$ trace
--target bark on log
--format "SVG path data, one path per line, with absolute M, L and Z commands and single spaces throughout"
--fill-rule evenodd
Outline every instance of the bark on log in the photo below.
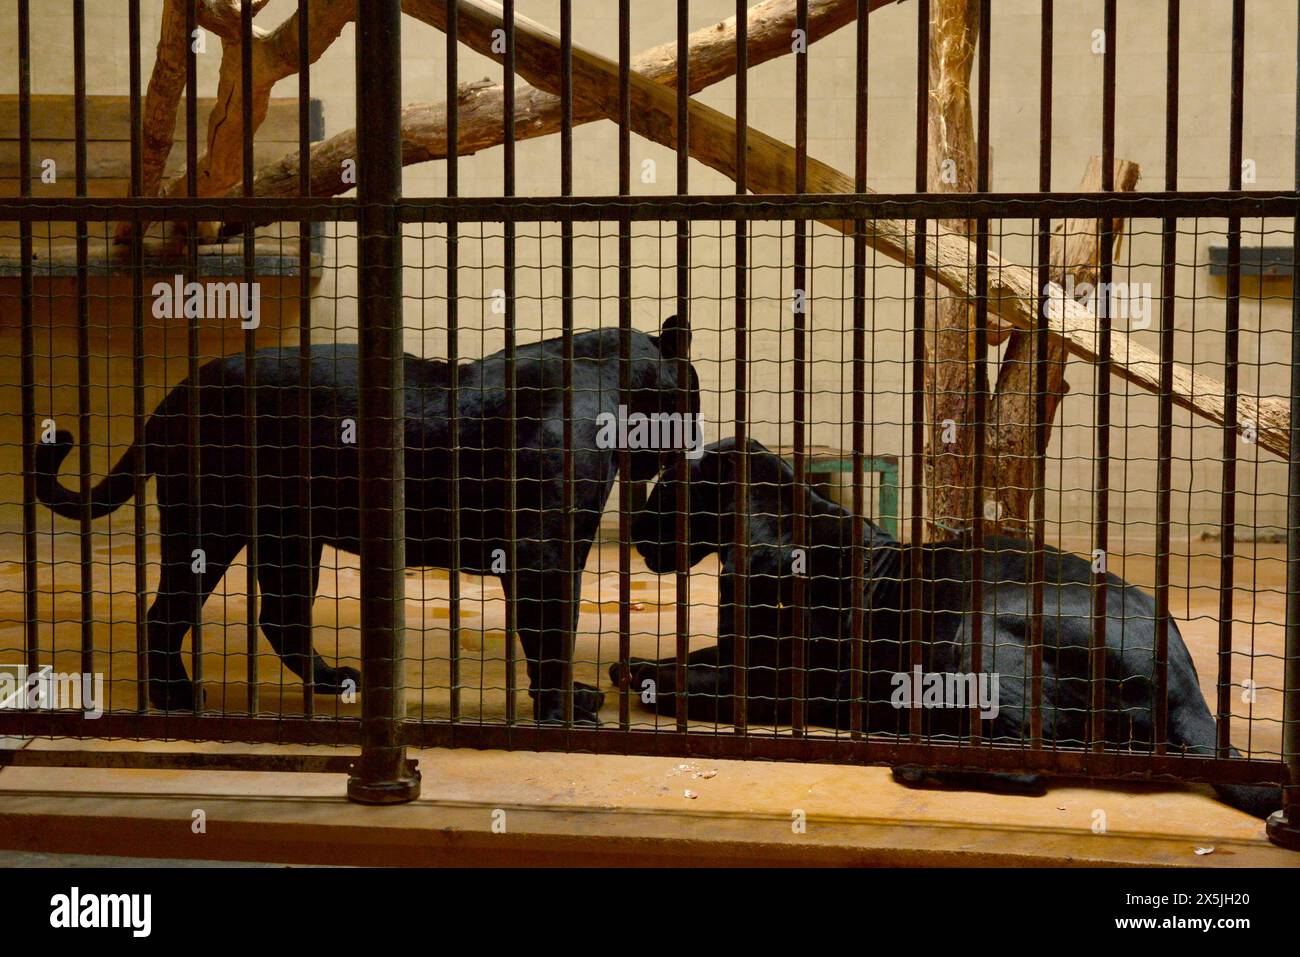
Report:
M 242 27 L 242 0 L 197 0 L 196 18 L 199 25 L 225 40 L 240 41 Z M 270 0 L 253 0 L 252 7 L 254 17 Z
M 970 400 L 975 372 L 973 306 L 968 299 L 941 291 L 933 281 L 929 284 L 925 376 L 928 422 L 924 460 L 930 536 L 946 537 L 953 531 L 967 528 L 972 519 L 974 425 Z M 977 150 L 970 97 L 970 80 L 979 29 L 979 0 L 935 0 L 931 8 L 929 39 L 928 186 L 933 193 L 973 193 L 976 189 Z M 969 237 L 973 229 L 971 219 L 942 221 L 947 228 Z
M 226 195 L 242 181 L 243 128 L 242 124 L 241 37 L 241 6 L 238 0 L 201 0 L 196 15 L 197 21 L 222 39 L 222 54 L 217 101 L 208 118 L 207 147 L 198 159 L 197 192 L 200 196 Z M 255 27 L 252 54 L 253 84 L 253 134 L 267 114 L 271 89 L 280 79 L 298 73 L 298 10 L 269 33 Z M 163 70 L 163 79 L 179 83 L 169 107 L 159 96 L 158 113 L 151 121 L 146 108 L 146 132 L 152 121 L 154 133 L 143 140 L 143 154 L 146 171 L 156 164 L 156 176 L 147 195 L 156 194 L 162 166 L 171 147 L 177 103 L 185 82 L 185 65 L 184 4 L 178 0 L 167 5 L 179 18 L 179 42 L 175 25 L 169 26 L 165 11 L 163 37 L 159 44 L 159 62 L 163 57 L 164 40 L 168 43 L 169 57 L 179 57 L 179 75 L 174 77 L 175 70 Z M 310 62 L 315 62 L 355 14 L 355 4 L 346 0 L 313 0 L 308 8 Z M 162 192 L 167 196 L 184 196 L 187 190 L 186 172 L 183 167 Z M 115 241 L 124 242 L 130 237 L 131 225 L 122 221 L 115 230 Z M 216 227 L 205 223 L 201 228 L 207 240 L 215 239 Z M 264 6 L 266 0 L 253 0 L 254 15 Z M 150 83 L 150 94 L 160 70 L 157 62 Z M 161 142 L 164 126 L 166 143 Z
M 176 113 L 186 82 L 186 62 L 188 38 L 186 32 L 185 0 L 165 0 L 154 64 L 147 88 L 142 111 L 141 132 L 141 161 L 143 176 L 143 196 L 157 195 L 165 165 L 171 149 L 175 133 Z M 124 224 L 119 224 L 118 231 L 120 236 Z
M 504 86 L 487 80 L 462 83 L 456 95 L 459 110 L 457 155 L 464 157 L 503 143 Z M 689 35 L 689 86 L 693 94 L 735 74 L 736 24 L 734 16 Z M 789 53 L 796 16 L 795 0 L 766 0 L 751 7 L 747 15 L 748 61 L 751 67 Z M 446 137 L 446 102 L 407 105 L 402 114 L 402 165 L 445 159 L 449 152 Z M 312 196 L 333 196 L 354 188 L 340 177 L 341 161 L 356 156 L 356 131 L 350 129 L 313 146 L 310 156 Z M 534 86 L 518 85 L 515 91 L 515 140 L 524 140 L 559 132 L 561 124 L 560 98 Z M 857 0 L 810 0 L 808 12 L 808 42 L 815 42 L 855 20 Z M 294 152 L 257 171 L 253 193 L 258 196 L 294 196 L 298 194 L 299 154 Z M 657 46 L 632 57 L 631 71 L 671 88 L 676 88 L 676 41 Z M 574 103 L 573 124 L 578 125 L 604 119 L 604 115 L 582 103 Z M 433 15 L 418 1 L 406 0 L 404 11 L 428 23 Z M 869 0 L 868 9 L 873 10 L 898 0 Z
M 223 52 L 217 100 L 209 116 L 207 151 L 199 158 L 198 191 L 199 196 L 225 195 L 242 182 L 242 161 L 243 139 L 242 116 L 243 103 L 241 78 L 242 46 L 237 32 L 233 39 L 223 38 Z M 252 53 L 253 93 L 253 133 L 265 118 L 272 88 L 279 80 L 298 73 L 298 15 L 297 10 L 271 32 L 255 31 Z M 308 9 L 309 41 L 309 63 L 315 62 L 354 17 L 354 4 L 337 0 L 316 0 Z M 166 195 L 184 195 L 185 179 L 182 172 L 169 183 Z
M 1033 333 L 1016 331 L 1008 342 L 999 370 L 996 395 L 991 406 L 986 444 L 991 463 L 996 463 L 996 480 L 989 483 L 989 496 L 999 504 L 997 527 L 1007 534 L 1026 536 L 1032 532 L 1031 513 L 1035 482 L 1036 350 Z M 1067 219 L 1055 225 L 1051 241 L 1050 269 L 1053 283 L 1063 284 L 1072 277 L 1077 298 L 1086 299 L 1089 286 L 1095 286 L 1099 274 L 1100 232 L 1097 219 Z M 1045 422 L 1050 430 L 1060 402 L 1068 390 L 1064 377 L 1068 352 L 1063 339 L 1048 337 L 1045 383 Z M 1115 160 L 1114 191 L 1134 191 L 1140 178 L 1140 165 L 1123 159 Z M 1101 156 L 1091 157 L 1078 188 L 1080 192 L 1099 192 L 1102 185 Z M 1121 247 L 1124 218 L 1112 219 L 1112 262 Z
M 869 221 L 866 242 L 882 253 L 910 266 L 923 257 L 928 275 L 960 294 L 973 297 L 974 243 L 938 224 L 928 233 L 924 249 L 918 249 L 909 223 L 880 219 Z M 1033 330 L 1039 297 L 1034 272 L 988 252 L 989 310 L 1019 330 Z M 692 99 L 689 105 L 688 147 L 693 158 L 729 176 L 735 175 L 735 120 Z M 547 29 L 518 15 L 515 20 L 515 60 L 517 72 L 533 85 L 558 94 L 560 69 L 559 37 Z M 633 130 L 670 148 L 676 143 L 676 97 L 673 90 L 634 74 L 631 79 Z M 1050 284 L 1045 305 L 1048 330 L 1066 338 L 1070 351 L 1091 362 L 1099 359 L 1099 331 L 1095 316 L 1086 306 L 1065 297 L 1059 284 Z M 794 151 L 789 146 L 753 128 L 748 133 L 747 175 L 754 193 L 789 193 L 794 182 Z M 573 49 L 574 88 L 577 97 L 613 120 L 619 116 L 618 64 L 575 45 Z M 1288 403 L 1241 395 L 1235 428 L 1248 420 L 1256 425 L 1259 445 L 1284 458 L 1288 456 L 1290 412 Z M 1176 364 L 1172 371 L 1172 402 L 1221 425 L 1224 421 L 1224 390 L 1221 383 Z M 1115 329 L 1111 334 L 1111 365 L 1115 374 L 1151 392 L 1160 390 L 1159 356 Z M 491 31 L 502 26 L 500 6 L 485 0 L 460 0 L 459 35 L 464 43 L 493 58 Z M 807 164 L 809 193 L 852 193 L 852 178 L 810 157 Z M 442 29 L 445 11 L 442 4 L 421 0 L 421 18 Z M 829 227 L 851 234 L 853 220 L 826 222 Z

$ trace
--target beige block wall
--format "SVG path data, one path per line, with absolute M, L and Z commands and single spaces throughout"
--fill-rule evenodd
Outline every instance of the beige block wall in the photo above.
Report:
M 1227 188 L 1231 5 L 1220 0 L 1183 0 L 1179 186 L 1188 190 Z M 1257 189 L 1290 188 L 1294 180 L 1296 7 L 1273 0 L 1248 2 L 1244 155 L 1255 163 Z M 994 188 L 1011 192 L 1038 188 L 1039 4 L 1033 0 L 998 0 L 994 5 L 991 122 Z M 755 436 L 772 441 L 791 440 L 791 225 L 755 223 L 750 257 L 752 421 Z M 881 192 L 913 189 L 917 6 L 903 3 L 883 8 L 871 17 L 869 183 Z M 850 248 L 839 235 L 817 225 L 811 247 L 812 441 L 839 446 L 851 442 Z M 1166 77 L 1164 0 L 1125 0 L 1118 18 L 1116 151 L 1143 166 L 1142 189 L 1163 187 Z M 1057 3 L 1054 76 L 1053 189 L 1074 189 L 1090 155 L 1100 152 L 1102 58 L 1092 52 L 1093 31 L 1102 27 L 1102 0 Z M 907 455 L 911 279 L 897 263 L 869 258 L 868 413 L 874 452 Z M 711 438 L 726 433 L 732 414 L 733 242 L 728 224 L 697 223 L 691 246 L 691 310 Z M 1049 462 L 1049 522 L 1063 540 L 1087 534 L 1093 486 L 1094 369 L 1073 359 Z M 1226 243 L 1223 220 L 1180 220 L 1177 358 L 1218 379 L 1223 375 L 1224 280 L 1208 274 L 1209 247 Z M 1113 379 L 1112 515 L 1133 543 L 1153 537 L 1157 405 L 1154 398 Z M 810 56 L 809 151 L 820 160 L 851 171 L 854 157 L 853 29 L 846 29 L 812 46 Z M 1265 396 L 1287 393 L 1291 282 L 1246 282 L 1241 299 L 1242 390 Z M 1174 538 L 1197 534 L 1218 520 L 1220 429 L 1175 409 Z M 445 244 L 439 227 L 408 229 L 405 280 L 408 349 L 433 358 L 445 354 Z M 500 224 L 462 228 L 460 292 L 465 355 L 499 349 L 502 317 L 488 309 L 488 296 L 503 284 Z M 518 230 L 518 322 L 521 341 L 557 333 L 560 321 L 560 243 L 554 224 L 526 224 Z M 584 328 L 617 322 L 617 247 L 612 224 L 580 224 L 575 245 L 576 322 Z M 675 310 L 675 224 L 638 223 L 633 255 L 633 322 L 648 331 Z M 356 337 L 355 242 L 347 229 L 330 227 L 327 260 L 312 316 L 317 338 Z M 125 93 L 128 81 L 126 5 L 115 0 L 88 0 L 90 93 Z M 1240 451 L 1238 519 L 1249 530 L 1284 525 L 1285 468 L 1275 457 L 1243 442 Z M 33 5 L 33 88 L 40 92 L 71 92 L 71 3 L 44 1 Z M 327 136 L 354 125 L 354 32 L 351 25 L 312 69 L 312 93 L 323 100 Z M 794 63 L 788 56 L 751 70 L 749 115 L 754 126 L 789 142 L 794 130 Z M 409 18 L 404 23 L 403 102 L 443 100 L 443 35 Z M 582 125 L 573 134 L 577 192 L 604 196 L 617 191 L 617 130 L 610 122 Z M 1159 288 L 1160 223 L 1131 221 L 1114 279 Z M 517 145 L 518 193 L 549 196 L 559 190 L 559 140 L 552 136 Z M 574 42 L 612 57 L 617 55 L 617 5 L 575 3 Z M 675 10 L 659 0 L 633 0 L 634 51 L 673 39 Z M 498 148 L 460 161 L 462 194 L 500 195 L 502 150 Z M 646 159 L 656 163 L 657 182 L 633 182 L 635 195 L 675 193 L 673 151 L 633 137 L 634 173 Z M 1034 222 L 1009 219 L 993 225 L 994 249 L 1012 262 L 1032 263 Z M 444 163 L 408 167 L 403 186 L 408 197 L 445 194 Z M 1291 223 L 1244 221 L 1245 244 L 1290 244 Z M 696 194 L 730 194 L 732 181 L 693 162 L 689 189 Z M 697 0 L 691 4 L 691 29 L 704 27 L 733 12 L 731 0 Z M 11 30 L 0 35 L 0 90 L 16 89 L 16 40 Z M 499 65 L 461 48 L 461 80 L 501 76 Z M 214 91 L 220 45 L 212 38 L 199 63 L 201 94 Z M 556 0 L 518 0 L 519 13 L 558 27 Z M 734 83 L 725 81 L 701 94 L 700 100 L 729 113 L 734 110 Z M 152 63 L 158 4 L 144 4 L 145 69 Z M 295 0 L 271 0 L 258 23 L 276 24 L 292 10 Z M 1155 349 L 1158 333 L 1149 328 L 1133 337 Z M 297 80 L 289 78 L 274 93 L 295 96 Z

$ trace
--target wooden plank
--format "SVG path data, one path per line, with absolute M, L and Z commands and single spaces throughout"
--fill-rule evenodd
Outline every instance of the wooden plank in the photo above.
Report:
M 86 145 L 87 165 L 87 177 L 92 180 L 107 179 L 130 180 L 130 142 L 115 140 L 89 140 Z M 33 140 L 32 145 L 33 183 L 39 184 L 42 164 L 46 159 L 54 159 L 57 178 L 71 181 L 75 176 L 75 143 L 61 140 Z M 278 160 L 298 148 L 298 140 L 272 140 L 259 137 L 254 141 L 254 160 L 259 165 L 265 165 Z M 0 178 L 15 179 L 20 176 L 19 144 L 17 140 L 0 140 Z M 184 149 L 173 149 L 168 157 L 164 168 L 167 178 L 180 172 L 184 163 Z
M 1289 245 L 1276 245 L 1274 246 L 1243 246 L 1240 251 L 1240 274 L 1244 277 L 1261 277 L 1266 279 L 1291 277 L 1293 273 L 1293 247 Z M 1226 276 L 1229 272 L 1229 251 L 1227 246 L 1209 246 L 1209 276 Z
M 91 198 L 117 198 L 126 197 L 129 193 L 130 183 L 129 178 L 108 178 L 91 178 L 87 184 L 87 195 Z M 49 184 L 43 183 L 37 178 L 33 178 L 31 191 L 34 198 L 67 198 L 76 196 L 75 175 L 61 176 L 57 182 Z M 19 197 L 21 181 L 15 177 L 0 177 L 0 198 Z
M 854 453 L 850 450 L 846 450 L 823 445 L 806 445 L 805 450 L 805 456 L 811 462 L 829 461 L 834 462 L 846 461 L 851 462 Z M 795 446 L 791 444 L 778 444 L 767 446 L 768 450 L 784 459 L 792 459 L 795 451 Z M 876 455 L 866 457 L 894 465 L 898 462 L 897 457 L 889 455 Z
M 275 240 L 259 239 L 255 245 L 254 259 L 256 276 L 263 278 L 297 276 L 299 259 L 297 243 L 282 243 Z M 219 244 L 204 244 L 199 247 L 199 275 L 203 277 L 239 277 L 243 275 L 243 241 L 238 240 Z M 90 237 L 88 265 L 90 276 L 103 277 L 130 274 L 130 248 L 114 244 L 103 235 Z M 66 241 L 47 248 L 38 243 L 33 262 L 34 273 L 39 278 L 70 278 L 76 276 L 78 263 L 75 243 Z M 169 275 L 185 268 L 186 249 L 159 239 L 147 239 L 145 243 L 145 271 L 150 276 Z M 20 247 L 15 239 L 0 239 L 0 278 L 18 277 L 21 272 Z M 321 256 L 313 253 L 310 268 L 314 275 L 319 275 Z
M 38 140 L 75 141 L 74 98 L 67 94 L 33 94 L 32 99 L 32 138 Z M 95 95 L 87 97 L 87 127 L 89 141 L 130 141 L 130 99 L 126 96 Z M 268 115 L 258 130 L 258 138 L 289 142 L 296 145 L 298 141 L 298 102 L 296 97 L 276 97 L 271 99 Z M 17 140 L 19 135 L 18 118 L 18 96 L 13 94 L 0 95 L 0 140 Z M 206 118 L 216 101 L 215 97 L 199 97 L 198 104 L 200 144 L 206 140 Z M 185 119 L 183 110 L 178 110 L 174 134 L 175 142 L 185 142 Z M 319 130 L 313 130 L 314 139 L 320 138 Z

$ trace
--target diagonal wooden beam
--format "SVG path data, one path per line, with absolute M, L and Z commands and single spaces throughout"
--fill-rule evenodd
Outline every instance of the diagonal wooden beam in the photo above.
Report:
M 1050 283 L 1041 300 L 1033 272 L 1026 268 L 988 252 L 989 309 L 1018 330 L 1033 329 L 1037 304 L 1041 301 L 1049 330 L 1064 338 L 1071 352 L 1091 362 L 1099 359 L 1099 330 L 1096 317 L 1086 306 L 1068 297 L 1059 285 Z M 909 222 L 882 219 L 869 221 L 865 241 L 875 249 L 909 266 L 923 259 L 927 274 L 945 287 L 968 297 L 974 296 L 975 244 L 937 223 L 931 224 L 923 249 L 918 249 Z M 735 176 L 735 119 L 692 99 L 689 105 L 688 146 L 692 157 L 725 175 Z M 517 73 L 534 85 L 558 96 L 561 61 L 558 36 L 538 23 L 515 16 L 515 61 Z M 792 192 L 794 181 L 794 149 L 759 130 L 749 129 L 746 163 L 749 188 L 756 193 L 783 194 Z M 668 147 L 676 146 L 676 93 L 635 73 L 631 78 L 632 126 L 637 133 Z M 619 116 L 618 67 L 613 61 L 574 45 L 572 65 L 576 98 L 616 121 Z M 1290 407 L 1286 402 L 1239 395 L 1236 428 L 1253 422 L 1260 446 L 1284 458 L 1289 452 Z M 1221 383 L 1177 364 L 1173 367 L 1172 402 L 1217 424 L 1224 424 L 1225 391 Z M 1113 373 L 1148 391 L 1160 391 L 1160 357 L 1119 330 L 1112 330 L 1110 362 Z M 501 7 L 490 0 L 460 0 L 458 26 L 460 40 L 484 55 L 501 60 L 492 50 L 491 31 L 503 27 Z M 807 163 L 808 193 L 853 193 L 853 179 L 810 156 Z M 410 0 L 405 11 L 443 30 L 446 8 L 436 0 Z M 852 233 L 853 221 L 830 221 L 825 224 L 841 232 Z
M 464 157 L 502 144 L 505 84 L 480 80 L 462 83 L 456 93 L 458 113 L 457 156 Z M 736 20 L 734 16 L 691 33 L 688 44 L 690 90 L 694 94 L 736 73 Z M 796 20 L 796 0 L 762 0 L 747 11 L 747 58 L 751 67 L 789 53 Z M 402 161 L 405 166 L 448 157 L 446 102 L 408 104 L 402 112 Z M 561 129 L 560 97 L 531 85 L 516 85 L 514 137 L 518 141 L 553 134 Z M 354 188 L 339 177 L 342 160 L 356 157 L 356 130 L 346 130 L 313 146 L 310 155 L 312 196 L 336 195 Z M 812 44 L 855 20 L 858 0 L 808 0 L 808 41 Z M 296 196 L 299 188 L 299 153 L 294 151 L 257 171 L 253 193 L 258 196 Z M 654 81 L 675 89 L 677 46 L 675 40 L 646 50 L 632 58 L 632 70 Z M 574 126 L 606 118 L 599 111 L 581 103 L 574 105 Z M 869 12 L 900 0 L 867 0 Z M 409 15 L 420 8 L 409 0 L 403 5 Z

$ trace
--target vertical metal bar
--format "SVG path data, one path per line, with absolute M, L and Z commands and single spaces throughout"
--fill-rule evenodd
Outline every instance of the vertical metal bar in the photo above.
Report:
M 79 515 L 81 663 L 81 671 L 86 674 L 94 673 L 94 603 L 90 459 L 92 446 L 90 404 L 88 224 L 80 220 L 76 225 L 77 402 L 80 449 L 79 487 L 82 504 Z M 75 183 L 77 197 L 87 197 L 87 156 L 85 0 L 73 0 Z
M 405 711 L 404 664 L 405 591 L 404 382 L 401 267 L 402 233 L 397 207 L 401 197 L 401 0 L 372 0 L 357 19 L 358 215 L 359 246 L 358 277 L 360 370 L 359 444 L 361 517 L 361 618 L 363 666 L 362 753 L 348 780 L 348 798 L 363 803 L 399 803 L 419 796 L 419 775 L 406 760 L 401 724 Z
M 911 517 L 907 556 L 909 647 L 907 670 L 923 666 L 923 596 L 922 563 L 923 556 L 922 489 L 926 417 L 925 375 L 927 278 L 925 268 L 927 233 L 927 222 L 918 218 L 915 228 L 916 260 L 913 271 L 913 331 L 911 436 L 912 448 Z M 930 0 L 918 0 L 916 108 L 916 155 L 915 186 L 916 192 L 926 192 L 928 179 L 929 47 Z M 919 740 L 922 730 L 922 710 L 913 706 L 909 711 L 909 733 L 913 740 Z
M 734 432 L 737 452 L 733 466 L 734 488 L 734 569 L 732 603 L 733 610 L 732 717 L 735 733 L 744 734 L 748 725 L 747 692 L 747 644 L 749 632 L 749 529 L 748 525 L 749 463 L 747 426 L 748 408 L 748 224 L 737 218 L 735 226 L 734 356 Z M 748 0 L 736 0 L 736 96 L 735 188 L 737 195 L 744 195 L 747 190 L 748 78 Z
M 447 222 L 446 276 L 448 365 L 451 370 L 448 393 L 451 479 L 449 500 L 450 518 L 449 621 L 449 647 L 450 721 L 455 722 L 461 717 L 460 598 L 461 536 L 459 378 L 459 223 Z M 447 160 L 446 167 L 448 200 L 453 200 L 459 195 L 458 0 L 448 0 L 445 35 L 446 45 Z M 507 631 L 507 646 L 515 639 Z
M 34 385 L 34 329 L 33 237 L 31 220 L 24 219 L 20 224 L 20 345 L 23 460 L 23 536 L 25 661 L 31 671 L 39 668 L 38 579 L 36 539 L 35 454 L 36 433 Z M 19 191 L 22 198 L 31 197 L 31 81 L 30 0 L 18 0 L 19 159 L 20 175 Z
M 864 541 L 865 500 L 864 473 L 865 430 L 866 260 L 866 220 L 855 220 L 852 248 L 853 267 L 853 372 L 853 423 L 852 434 L 853 470 L 851 557 L 851 679 L 850 731 L 853 738 L 860 738 L 863 732 L 866 647 L 864 600 L 867 586 Z M 855 66 L 855 192 L 862 195 L 867 189 L 869 5 L 867 0 L 858 0 L 856 7 Z
M 248 542 L 246 548 L 246 702 L 249 715 L 258 712 L 258 597 L 256 585 L 258 558 L 258 464 L 256 336 L 256 325 L 244 330 L 244 366 L 245 374 L 243 406 L 248 484 Z M 254 176 L 252 103 L 253 87 L 252 53 L 253 37 L 252 22 L 253 6 L 250 2 L 241 4 L 241 52 L 242 192 L 245 197 L 252 197 Z M 256 229 L 250 222 L 243 232 L 243 278 L 246 288 L 251 289 L 256 280 Z M 309 654 L 303 666 L 309 670 L 313 665 Z
M 1218 757 L 1230 756 L 1232 689 L 1233 602 L 1235 549 L 1236 459 L 1239 366 L 1238 362 L 1240 313 L 1241 247 L 1240 216 L 1228 216 L 1228 269 L 1225 307 L 1224 414 L 1222 438 L 1221 541 L 1216 727 Z M 1244 81 L 1245 0 L 1234 0 L 1232 11 L 1232 43 L 1230 107 L 1229 190 L 1240 191 L 1242 184 L 1243 89 Z
M 575 630 L 578 618 L 575 557 L 574 490 L 575 480 L 573 446 L 573 337 L 574 333 L 573 300 L 573 222 L 567 219 L 561 225 L 561 251 L 562 265 L 561 288 L 563 416 L 563 562 L 564 582 L 562 598 L 566 612 L 563 620 L 565 643 L 561 668 L 561 687 L 563 720 L 567 726 L 573 723 L 573 660 L 575 649 Z M 573 192 L 572 128 L 573 124 L 572 13 L 572 0 L 560 0 L 561 94 L 561 195 L 568 198 Z
M 144 711 L 148 708 L 147 594 L 145 455 L 137 455 L 134 473 L 133 517 L 136 652 L 137 674 L 137 710 Z M 132 301 L 132 398 L 133 444 L 141 451 L 145 449 L 144 362 L 143 222 L 137 217 L 132 224 L 130 245 Z M 130 0 L 128 8 L 129 29 L 131 153 L 130 196 L 139 197 L 143 191 L 142 146 L 142 112 L 141 108 L 142 74 L 140 0 Z
M 795 307 L 793 314 L 794 358 L 793 383 L 793 425 L 795 482 L 793 532 L 794 543 L 806 556 L 808 547 L 806 445 L 808 350 L 807 315 L 808 303 L 807 272 L 807 220 L 800 218 L 793 223 L 793 276 Z M 807 71 L 807 0 L 798 0 L 796 7 L 796 28 L 803 41 L 795 50 L 795 193 L 802 195 L 807 189 L 808 76 Z M 803 732 L 806 726 L 807 612 L 807 573 L 794 575 L 794 637 L 792 661 L 792 727 L 795 734 Z
M 298 224 L 299 238 L 299 363 L 298 408 L 299 421 L 298 502 L 300 519 L 298 564 L 308 572 L 305 581 L 315 582 L 312 532 L 311 483 L 312 415 L 311 392 L 312 331 L 311 293 L 312 233 L 315 224 L 303 218 Z M 298 0 L 298 66 L 299 195 L 305 198 L 311 195 L 311 156 L 310 27 L 308 0 Z M 311 716 L 315 711 L 313 655 L 309 653 L 304 665 L 303 691 L 304 715 Z M 313 629 L 314 590 L 309 583 L 307 595 L 299 596 L 297 620 L 305 622 L 309 637 Z
M 506 450 L 509 503 L 507 554 L 507 574 L 510 585 L 506 590 L 507 601 L 506 610 L 506 723 L 512 726 L 516 721 L 515 635 L 518 627 L 516 476 L 516 431 L 517 405 L 515 383 L 516 342 L 515 337 L 515 244 L 516 224 L 508 220 L 503 224 L 505 313 L 504 318 L 504 338 L 507 427 Z M 515 188 L 515 49 L 514 0 L 503 0 L 503 15 L 505 35 L 505 52 L 503 56 L 503 118 L 504 130 L 503 153 L 503 196 L 513 196 Z M 540 686 L 540 661 L 539 664 L 539 701 L 543 690 Z
M 1283 666 L 1282 757 L 1289 771 L 1289 781 L 1283 790 L 1283 808 L 1270 817 L 1267 828 L 1271 840 L 1294 849 L 1300 849 L 1300 297 L 1293 293 L 1292 316 L 1290 403 L 1291 414 L 1289 435 L 1285 656 Z M 1296 42 L 1297 60 L 1294 160 L 1294 185 L 1300 195 L 1300 22 L 1298 22 Z M 1300 274 L 1300 199 L 1293 221 L 1293 275 Z
M 978 612 L 970 618 L 971 671 L 978 675 L 983 669 L 983 628 L 984 554 L 985 536 L 984 519 L 985 451 L 988 390 L 988 271 L 989 219 L 983 216 L 976 218 L 976 284 L 974 350 L 974 404 L 972 524 L 972 606 Z M 978 57 L 978 91 L 976 192 L 989 191 L 991 15 L 989 0 L 981 0 L 979 16 Z M 971 710 L 970 741 L 976 744 L 981 736 L 979 709 Z
M 1094 554 L 1099 552 L 1103 558 L 1093 576 L 1093 631 L 1090 652 L 1089 740 L 1094 751 L 1104 749 L 1105 723 L 1106 644 L 1108 588 L 1106 567 L 1109 560 L 1109 497 L 1111 330 L 1110 299 L 1108 292 L 1098 298 L 1099 354 L 1096 369 L 1096 434 Z M 1116 53 L 1116 0 L 1105 0 L 1104 17 L 1102 168 L 1102 192 L 1113 191 Z M 1111 289 L 1112 259 L 1112 219 L 1109 214 L 1099 218 L 1099 259 L 1101 290 Z
M 1168 663 L 1171 493 L 1173 356 L 1175 342 L 1177 257 L 1177 218 L 1165 217 L 1162 222 L 1162 268 L 1157 473 L 1156 526 L 1154 692 L 1153 738 L 1156 753 L 1165 753 L 1168 739 Z M 1178 156 L 1178 113 L 1180 78 L 1180 0 L 1169 0 L 1167 9 L 1166 72 L 1165 191 L 1177 190 Z
M 631 547 L 632 483 L 630 453 L 626 443 L 620 443 L 618 456 L 619 506 L 619 638 L 619 725 L 622 730 L 630 729 L 629 667 L 631 632 Z M 631 368 L 631 218 L 625 211 L 620 217 L 618 247 L 619 329 L 619 404 L 625 409 L 630 408 Z M 619 196 L 630 196 L 631 176 L 630 146 L 631 134 L 630 54 L 630 0 L 619 0 L 619 122 L 618 141 L 619 163 Z
M 1045 217 L 1039 220 L 1037 234 L 1038 288 L 1040 292 L 1033 336 L 1035 357 L 1034 376 L 1035 410 L 1034 414 L 1035 446 L 1033 502 L 1033 537 L 1031 583 L 1030 647 L 1031 669 L 1030 702 L 1030 746 L 1041 749 L 1043 742 L 1042 713 L 1043 669 L 1043 620 L 1045 553 L 1046 454 L 1051 423 L 1047 421 L 1048 305 L 1048 286 L 1051 280 L 1051 220 Z M 1040 45 L 1039 190 L 1046 193 L 1051 191 L 1052 162 L 1053 30 L 1053 0 L 1043 0 L 1041 16 Z
M 189 438 L 187 471 L 188 499 L 191 511 L 187 530 L 195 543 L 203 542 L 201 498 L 203 485 L 201 478 L 198 374 L 199 370 L 199 319 L 197 315 L 189 318 L 187 325 L 187 417 Z M 197 66 L 195 38 L 197 28 L 195 5 L 186 4 L 186 34 L 187 38 L 185 107 L 186 125 L 186 196 L 197 197 L 198 148 L 197 143 Z M 202 575 L 194 575 L 191 611 L 191 669 L 195 711 L 201 711 L 203 703 L 203 634 L 202 613 L 204 597 Z M 186 231 L 186 283 L 198 281 L 198 218 L 193 213 L 184 223 Z M 169 682 L 181 680 L 169 672 L 163 678 Z
M 689 478 L 684 452 L 675 453 L 681 475 L 687 480 L 678 484 L 676 492 L 676 647 L 675 652 L 676 726 L 683 733 L 688 728 L 687 670 L 690 594 L 688 526 L 686 519 L 689 507 Z M 689 193 L 689 65 L 688 0 L 677 0 L 677 37 L 676 192 L 683 197 Z M 677 221 L 676 264 L 676 296 L 679 321 L 689 321 L 689 281 L 690 225 L 687 219 Z M 677 382 L 689 382 L 689 356 L 680 356 L 677 360 Z M 678 391 L 677 412 L 683 419 L 688 412 L 685 388 Z

